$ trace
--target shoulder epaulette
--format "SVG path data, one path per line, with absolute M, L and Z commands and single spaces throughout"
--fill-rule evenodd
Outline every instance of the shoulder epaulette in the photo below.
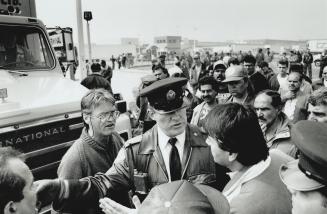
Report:
M 142 135 L 138 135 L 138 136 L 132 138 L 125 142 L 124 147 L 126 148 L 132 145 L 140 143 L 142 139 Z

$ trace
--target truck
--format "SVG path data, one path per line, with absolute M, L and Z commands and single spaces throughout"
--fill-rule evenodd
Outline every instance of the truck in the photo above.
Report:
M 46 178 L 55 178 L 57 168 L 63 155 L 79 136 L 84 125 L 80 109 L 80 102 L 82 97 L 88 90 L 78 82 L 64 77 L 45 27 L 41 20 L 36 18 L 35 0 L 1 0 L 0 5 L 0 109 L 0 147 L 11 146 L 23 152 L 27 162 L 36 180 Z M 131 128 L 129 118 L 126 113 L 126 102 L 117 100 L 117 107 L 121 114 L 116 123 L 116 129 L 126 141 L 131 136 Z

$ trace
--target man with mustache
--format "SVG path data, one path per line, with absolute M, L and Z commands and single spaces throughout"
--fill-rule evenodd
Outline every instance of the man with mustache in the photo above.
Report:
M 115 100 L 111 94 L 107 90 L 101 89 L 94 89 L 96 90 L 91 90 L 81 99 L 81 108 L 85 126 L 79 139 L 71 146 L 62 159 L 58 169 L 58 177 L 61 179 L 78 179 L 89 176 L 92 176 L 99 172 L 106 172 L 112 165 L 119 151 L 123 145 L 123 140 L 115 130 L 115 124 L 119 114 L 115 107 Z M 72 206 L 72 213 L 93 213 L 98 210 L 97 206 L 84 208 L 77 204 Z M 118 199 L 122 203 L 126 202 L 128 198 L 125 193 L 126 201 L 121 201 L 124 198 Z
M 226 80 L 225 79 L 225 72 L 227 68 L 226 67 L 223 62 L 224 61 L 218 60 L 214 65 L 213 75 L 214 79 L 218 82 L 218 93 L 217 98 L 219 102 L 225 100 L 231 94 L 228 92 L 228 88 L 226 83 L 225 85 L 222 81 Z M 234 59 L 238 60 L 235 58 L 234 58 Z
M 257 114 L 260 125 L 265 138 L 269 149 L 278 149 L 291 156 L 295 157 L 296 150 L 294 144 L 291 142 L 290 135 L 291 124 L 286 115 L 282 112 L 283 104 L 279 93 L 275 91 L 271 90 L 265 90 L 258 93 L 254 101 L 254 108 Z
M 208 76 L 201 78 L 199 81 L 199 90 L 200 90 L 203 102 L 195 107 L 193 113 L 191 124 L 195 125 L 201 128 L 203 127 L 203 124 L 205 119 L 207 115 L 210 111 L 218 102 L 216 98 L 218 89 L 218 83 L 213 77 Z

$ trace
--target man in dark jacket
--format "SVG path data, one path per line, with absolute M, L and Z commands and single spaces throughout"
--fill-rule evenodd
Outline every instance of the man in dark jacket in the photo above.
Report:
M 98 63 L 93 63 L 91 66 L 92 74 L 88 76 L 84 79 L 81 82 L 82 85 L 89 89 L 92 89 L 103 88 L 107 90 L 111 93 L 112 93 L 112 90 L 111 85 L 108 80 L 107 80 L 102 76 L 101 71 L 101 65 Z
M 89 177 L 78 180 L 43 180 L 37 182 L 39 199 L 43 202 L 50 201 L 54 201 L 54 208 L 62 210 L 69 211 L 70 205 L 78 202 L 81 204 L 86 201 L 89 204 L 97 204 L 100 198 L 107 196 L 111 198 L 114 191 L 123 191 L 130 190 L 134 193 L 143 195 L 148 193 L 151 188 L 157 185 L 176 180 L 186 179 L 193 183 L 200 183 L 214 186 L 221 190 L 229 179 L 225 173 L 225 168 L 215 164 L 210 152 L 210 147 L 205 143 L 206 136 L 202 134 L 198 128 L 187 124 L 186 117 L 186 110 L 187 104 L 184 100 L 184 92 L 183 87 L 187 82 L 187 78 L 167 78 L 155 82 L 141 91 L 140 96 L 147 96 L 151 109 L 153 118 L 158 123 L 154 127 L 142 135 L 129 140 L 120 151 L 113 165 L 105 174 L 99 173 L 93 177 Z M 219 170 L 215 169 L 219 166 Z
M 85 126 L 79 139 L 75 141 L 63 157 L 58 169 L 58 178 L 63 179 L 78 179 L 89 176 L 92 176 L 99 172 L 106 172 L 112 165 L 119 151 L 123 145 L 123 140 L 115 130 L 115 124 L 119 114 L 115 107 L 115 100 L 109 92 L 103 89 L 95 89 L 89 91 L 82 99 L 81 104 L 83 119 Z M 72 213 L 81 214 L 90 214 L 97 213 L 101 210 L 96 206 L 86 208 L 77 204 L 73 209 Z M 128 203 L 128 196 L 126 191 L 125 195 L 121 193 L 115 196 L 121 196 L 121 198 L 114 198 L 124 204 Z
M 254 57 L 250 55 L 246 55 L 244 58 L 243 63 L 244 68 L 247 72 L 249 76 L 249 78 L 253 85 L 254 89 L 254 93 L 256 94 L 261 91 L 269 88 L 268 83 L 268 82 L 264 76 L 259 72 L 255 71 L 256 60 L 255 57 Z

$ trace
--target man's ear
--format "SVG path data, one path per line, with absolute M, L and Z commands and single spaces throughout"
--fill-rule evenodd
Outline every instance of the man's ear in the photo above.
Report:
M 89 125 L 90 123 L 90 115 L 88 114 L 83 113 L 83 119 L 85 122 L 86 123 Z
M 229 152 L 229 157 L 228 158 L 230 162 L 231 162 L 235 161 L 238 155 L 238 153 L 235 153 Z
M 155 113 L 154 109 L 151 108 L 153 107 L 150 107 L 148 112 L 149 116 L 151 119 L 156 121 L 155 117 L 156 119 L 155 114 Z
M 11 201 L 9 201 L 4 208 L 4 214 L 8 214 L 17 213 L 17 207 L 15 202 Z

